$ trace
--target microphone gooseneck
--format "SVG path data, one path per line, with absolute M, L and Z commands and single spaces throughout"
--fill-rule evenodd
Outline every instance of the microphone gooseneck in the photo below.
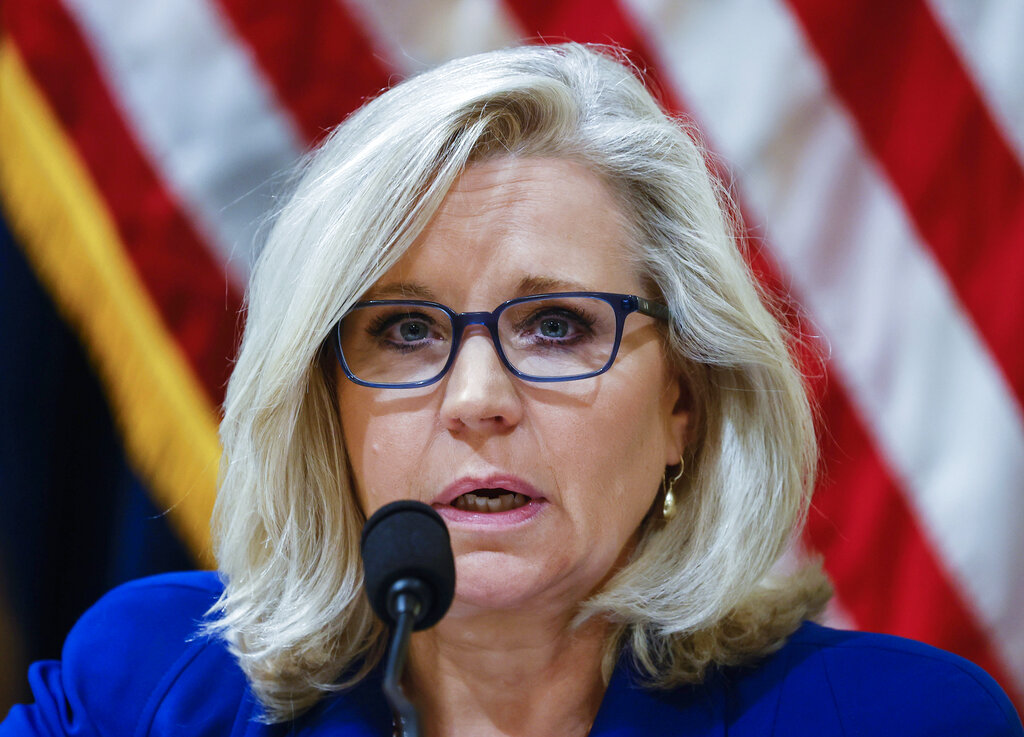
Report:
M 455 585 L 455 568 L 448 531 L 439 514 L 425 503 L 403 500 L 386 505 L 375 512 L 363 528 L 361 544 L 366 592 L 372 608 L 381 619 L 392 627 L 392 636 L 384 673 L 383 690 L 405 737 L 420 737 L 419 713 L 400 687 L 401 676 L 406 662 L 411 632 L 431 627 L 445 615 L 452 601 Z

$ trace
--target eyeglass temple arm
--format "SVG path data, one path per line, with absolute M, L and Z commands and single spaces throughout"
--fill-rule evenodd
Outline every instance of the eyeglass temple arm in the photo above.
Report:
M 635 295 L 636 307 L 637 311 L 643 314 L 667 321 L 671 321 L 671 314 L 667 306 L 660 303 L 654 302 Z

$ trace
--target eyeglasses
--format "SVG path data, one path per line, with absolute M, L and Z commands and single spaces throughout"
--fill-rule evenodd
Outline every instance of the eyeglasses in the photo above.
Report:
M 343 317 L 335 328 L 335 352 L 348 379 L 363 386 L 382 388 L 410 388 L 427 386 L 440 380 L 452 366 L 466 326 L 481 325 L 488 329 L 499 358 L 512 374 L 527 381 L 542 382 L 570 381 L 596 376 L 608 370 L 616 357 L 626 316 L 635 311 L 664 321 L 671 319 L 667 306 L 633 295 L 597 292 L 568 292 L 529 296 L 506 301 L 490 312 L 457 313 L 443 304 L 417 300 L 373 300 L 356 303 Z

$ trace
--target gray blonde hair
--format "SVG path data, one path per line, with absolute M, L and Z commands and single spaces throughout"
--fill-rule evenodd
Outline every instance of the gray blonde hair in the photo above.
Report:
M 277 217 L 251 279 L 245 335 L 227 393 L 221 436 L 224 451 L 214 523 L 215 549 L 226 586 L 208 630 L 225 637 L 272 722 L 293 718 L 327 693 L 358 681 L 380 658 L 386 634 L 364 600 L 358 542 L 364 518 L 354 499 L 325 346 L 334 324 L 398 259 L 426 225 L 460 172 L 473 162 L 501 156 L 566 158 L 585 164 L 608 184 L 630 223 L 636 269 L 671 308 L 666 350 L 687 379 L 700 430 L 687 450 L 686 471 L 674 487 L 679 512 L 669 521 L 647 520 L 633 558 L 594 598 L 582 604 L 577 621 L 601 615 L 614 625 L 605 665 L 606 676 L 623 648 L 656 686 L 699 681 L 709 665 L 748 662 L 778 647 L 803 619 L 819 611 L 830 591 L 819 569 L 788 578 L 772 572 L 807 509 L 816 467 L 816 444 L 807 393 L 789 350 L 789 337 L 768 308 L 739 250 L 728 198 L 708 171 L 705 152 L 687 127 L 664 113 L 629 66 L 608 49 L 569 45 L 514 48 L 456 60 L 403 82 L 365 105 L 338 127 L 304 165 L 294 192 Z

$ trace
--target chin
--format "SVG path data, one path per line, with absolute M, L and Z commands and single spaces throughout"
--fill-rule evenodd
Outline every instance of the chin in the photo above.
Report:
M 456 592 L 450 616 L 477 614 L 492 610 L 515 611 L 536 605 L 551 588 L 553 571 L 547 565 L 532 561 L 527 561 L 510 554 L 486 551 L 477 551 L 456 557 Z
M 575 612 L 580 602 L 589 597 L 604 578 L 588 567 L 576 567 L 549 557 L 539 560 L 495 551 L 476 551 L 456 556 L 456 594 L 449 617 L 472 616 L 488 612 L 525 613 L 534 610 L 558 611 L 563 614 Z

